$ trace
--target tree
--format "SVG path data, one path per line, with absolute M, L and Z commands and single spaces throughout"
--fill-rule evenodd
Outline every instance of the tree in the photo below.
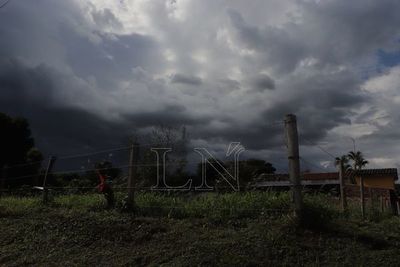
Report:
M 11 167 L 6 169 L 6 178 L 14 182 L 6 184 L 11 185 L 31 184 L 34 177 L 40 169 L 40 165 L 43 158 L 41 154 L 38 150 L 34 150 L 34 140 L 32 136 L 28 121 L 24 118 L 13 118 L 3 113 L 0 113 L 0 129 L 2 136 L 0 143 L 1 150 L 0 155 L 0 168 L 2 169 L 6 166 Z M 27 179 L 12 180 L 12 177 L 27 176 L 32 174 L 32 177 L 27 177 Z M 33 163 L 35 159 L 40 162 L 35 162 L 33 168 L 23 167 L 23 165 Z M 19 164 L 20 167 L 12 167 Z
M 179 127 L 161 126 L 163 125 L 154 127 L 150 133 L 140 138 L 143 142 L 151 144 L 150 146 L 145 146 L 140 148 L 140 160 L 138 168 L 138 177 L 137 182 L 139 187 L 147 187 L 156 185 L 157 173 L 157 160 L 156 153 L 149 148 L 171 148 L 172 150 L 166 153 L 166 170 L 167 184 L 170 186 L 177 186 L 185 184 L 188 178 L 188 173 L 186 172 L 187 158 L 187 143 L 186 130 L 185 126 Z M 163 164 L 161 160 L 159 164 Z
M 353 162 L 352 169 L 355 170 L 360 170 L 369 163 L 364 157 L 362 153 L 359 151 L 356 152 L 350 151 L 347 156 L 348 156 L 349 160 L 350 160 Z
M 239 166 L 239 178 L 238 176 L 239 182 L 240 190 L 245 190 L 247 185 L 261 174 L 273 174 L 276 170 L 271 163 L 265 161 L 260 159 L 249 159 L 243 160 L 238 162 Z M 211 185 L 211 182 L 214 182 L 214 184 L 220 184 L 228 188 L 230 187 L 228 185 L 212 167 L 207 164 L 206 169 L 207 167 L 207 182 L 211 177 L 209 185 Z M 235 165 L 233 161 L 228 161 L 224 163 L 218 160 L 221 164 L 221 165 L 225 167 L 229 173 L 233 174 Z M 224 171 L 222 170 L 219 172 L 224 173 Z M 211 173 L 211 175 L 208 174 Z
M 248 159 L 239 162 L 239 179 L 240 187 L 241 189 L 245 189 L 247 185 L 262 174 L 274 174 L 276 170 L 276 168 L 270 163 L 260 159 Z
M 36 174 L 32 179 L 33 185 L 39 185 L 39 174 L 41 170 L 42 164 L 43 159 L 44 159 L 42 154 L 38 149 L 33 147 L 27 153 L 26 160 L 28 165 L 27 166 L 27 172 L 25 173 Z
M 251 170 L 251 175 L 253 178 L 257 177 L 261 174 L 271 174 L 275 173 L 276 169 L 271 163 L 264 161 L 266 160 L 256 159 L 249 159 L 243 162 L 245 166 L 246 167 Z

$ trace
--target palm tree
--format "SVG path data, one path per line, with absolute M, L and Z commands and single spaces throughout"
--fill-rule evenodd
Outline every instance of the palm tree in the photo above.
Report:
M 347 156 L 353 163 L 353 167 L 352 165 L 353 170 L 360 170 L 366 165 L 369 163 L 364 157 L 362 153 L 359 151 L 356 152 L 350 151 Z

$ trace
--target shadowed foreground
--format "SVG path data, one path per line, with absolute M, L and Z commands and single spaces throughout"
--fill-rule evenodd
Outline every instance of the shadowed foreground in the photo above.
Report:
M 400 260 L 400 220 L 395 217 L 383 218 L 377 222 L 364 222 L 355 218 L 346 218 L 329 219 L 330 222 L 324 221 L 324 216 L 316 216 L 312 212 L 307 215 L 314 220 L 300 229 L 288 214 L 269 214 L 261 213 L 257 216 L 243 217 L 234 216 L 194 218 L 170 213 L 157 217 L 153 215 L 145 217 L 141 214 L 134 216 L 117 210 L 107 211 L 92 202 L 79 206 L 79 196 L 75 196 L 73 201 L 67 197 L 47 207 L 38 204 L 37 199 L 27 198 L 7 198 L 0 201 L 0 264 L 4 266 L 39 265 L 67 266 L 96 265 L 104 266 L 117 265 L 139 266 L 152 265 L 178 266 L 199 265 L 239 265 L 243 266 L 272 265 L 284 266 L 303 265 L 360 266 L 397 265 Z M 99 201 L 98 196 L 85 197 Z M 67 204 L 72 202 L 76 208 Z

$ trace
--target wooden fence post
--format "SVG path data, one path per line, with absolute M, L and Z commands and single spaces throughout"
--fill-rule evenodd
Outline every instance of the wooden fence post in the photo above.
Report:
M 340 195 L 341 205 L 342 211 L 345 211 L 347 208 L 347 204 L 345 188 L 344 179 L 344 167 L 343 162 L 344 161 L 340 160 L 339 168 L 339 172 L 340 190 Z
M 130 153 L 129 165 L 128 182 L 128 191 L 126 207 L 128 209 L 133 209 L 135 206 L 134 194 L 135 190 L 135 181 L 137 168 L 138 156 L 138 147 L 139 147 L 137 142 L 133 142 L 131 146 Z
M 374 201 L 375 203 L 374 198 L 374 194 L 372 188 L 368 188 L 368 192 L 370 199 L 370 209 L 372 213 L 374 209 Z
M 50 155 L 47 167 L 45 173 L 43 181 L 43 202 L 46 203 L 48 202 L 48 190 L 46 186 L 47 186 L 47 178 L 49 174 L 50 173 L 56 159 L 56 157 Z
M 361 210 L 362 218 L 366 217 L 365 216 L 365 205 L 364 188 L 364 179 L 362 175 L 360 177 L 360 196 L 361 206 Z
M 289 164 L 289 175 L 292 186 L 293 199 L 295 216 L 302 220 L 302 212 L 303 206 L 302 199 L 301 184 L 300 173 L 299 150 L 298 137 L 296 116 L 292 114 L 287 114 L 285 120 L 285 131 L 287 143 L 287 149 Z

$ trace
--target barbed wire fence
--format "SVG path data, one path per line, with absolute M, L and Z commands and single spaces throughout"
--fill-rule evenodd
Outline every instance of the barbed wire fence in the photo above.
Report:
M 68 176 L 74 176 L 78 181 L 85 179 L 88 173 L 97 171 L 108 170 L 108 168 L 102 169 L 94 166 L 95 162 L 102 160 L 108 160 L 112 162 L 112 168 L 118 169 L 122 171 L 121 175 L 115 179 L 119 182 L 111 187 L 117 192 L 126 193 L 141 191 L 155 191 L 159 192 L 160 188 L 155 188 L 155 186 L 142 185 L 135 182 L 129 185 L 129 179 L 137 174 L 131 174 L 132 167 L 139 168 L 152 168 L 154 173 L 156 168 L 174 167 L 182 165 L 181 161 L 156 162 L 151 162 L 144 160 L 137 160 L 133 162 L 129 157 L 133 149 L 146 150 L 148 153 L 153 148 L 161 147 L 158 143 L 137 143 L 127 146 L 120 146 L 91 152 L 57 156 L 54 164 L 49 172 L 49 177 Z M 71 185 L 71 183 L 64 185 L 55 185 L 50 178 L 47 184 L 39 182 L 38 185 L 26 187 L 21 190 L 29 191 L 36 190 L 36 193 L 52 191 L 55 194 L 62 193 L 71 194 L 85 192 L 93 192 L 96 186 L 78 185 Z M 12 182 L 36 178 L 36 181 L 42 181 L 46 174 L 45 166 L 42 166 L 42 172 L 33 174 L 10 177 L 6 177 L 3 181 Z M 284 207 L 276 208 L 269 208 L 265 207 L 257 209 L 250 209 L 242 206 L 239 210 L 245 209 L 247 212 L 270 213 L 287 211 L 288 209 Z M 5 171 L 17 168 L 39 164 L 43 165 L 43 161 L 38 161 L 4 167 Z M 166 206 L 149 206 L 148 209 L 175 210 L 185 209 L 184 207 L 176 206 Z M 205 164 L 199 159 L 195 160 L 189 160 L 185 159 L 185 164 L 190 164 L 194 165 Z M 266 125 L 268 127 L 282 127 L 285 123 L 282 121 Z M 218 190 L 232 190 L 232 187 L 227 185 L 223 186 L 219 185 Z M 230 212 L 234 207 L 224 208 L 213 207 L 213 209 L 220 209 L 226 212 Z M 161 187 L 161 192 L 176 193 L 176 191 Z M 1 192 L 9 192 L 9 189 L 2 188 Z M 138 208 L 147 208 L 144 204 Z M 273 162 L 274 165 L 280 162 Z M 194 188 L 190 188 L 192 193 Z M 170 143 L 169 145 L 176 145 Z M 184 193 L 189 191 L 183 191 Z
M 178 161 L 174 162 L 153 163 L 146 161 L 136 159 L 134 163 L 129 157 L 132 151 L 138 149 L 150 151 L 154 147 L 159 147 L 159 143 L 135 143 L 128 146 L 120 146 L 91 152 L 57 156 L 55 162 L 50 171 L 48 168 L 48 175 L 52 177 L 69 176 L 69 181 L 74 180 L 78 181 L 78 184 L 69 183 L 61 185 L 54 184 L 54 182 L 46 183 L 37 183 L 37 181 L 45 179 L 47 169 L 43 168 L 43 161 L 37 161 L 5 166 L 0 184 L 1 185 L 0 194 L 12 191 L 8 188 L 5 188 L 5 184 L 11 182 L 23 181 L 28 179 L 36 181 L 37 185 L 23 188 L 26 190 L 40 190 L 45 191 L 50 190 L 64 192 L 87 192 L 95 189 L 95 186 L 91 186 L 79 184 L 79 181 L 88 178 L 85 176 L 92 175 L 97 171 L 109 170 L 111 168 L 100 168 L 95 166 L 95 163 L 101 161 L 110 161 L 113 169 L 119 169 L 122 173 L 115 179 L 119 182 L 113 186 L 113 190 L 130 193 L 137 191 L 152 191 L 156 190 L 155 186 L 141 185 L 135 181 L 130 183 L 130 179 L 137 179 L 137 174 L 131 171 L 136 168 L 154 168 L 152 169 L 181 166 L 183 163 Z M 317 149 L 327 157 L 329 161 L 334 162 L 337 160 L 337 156 L 326 147 L 299 134 L 300 146 Z M 42 172 L 32 174 L 7 177 L 7 173 L 15 169 L 29 167 L 37 164 L 41 165 Z M 302 164 L 308 168 L 324 172 L 328 170 L 309 158 L 299 155 L 298 159 Z M 273 163 L 276 166 L 285 161 L 290 160 L 290 156 L 286 157 L 281 154 L 270 154 L 273 156 L 266 161 Z M 264 126 L 269 127 L 281 127 L 285 125 L 285 121 L 278 121 Z M 288 149 L 288 135 L 284 134 L 281 148 Z M 199 164 L 200 160 L 185 160 L 184 164 Z M 376 118 L 365 123 L 372 123 L 382 118 Z M 219 186 L 220 189 L 231 188 L 228 186 Z M 74 166 L 71 168 L 60 168 L 60 166 Z M 175 143 L 169 143 L 169 145 L 175 145 Z M 68 161 L 73 162 L 68 165 Z M 167 187 L 164 191 L 169 191 Z M 349 175 L 346 171 L 345 176 Z M 301 174 L 298 174 L 300 180 Z M 76 168 L 77 164 L 80 167 Z

